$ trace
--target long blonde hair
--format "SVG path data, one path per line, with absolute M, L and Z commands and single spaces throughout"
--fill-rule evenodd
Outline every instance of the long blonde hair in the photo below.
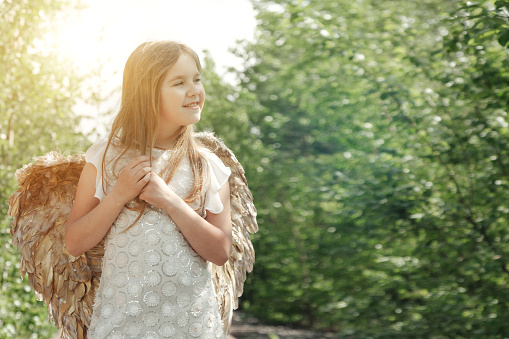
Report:
M 142 155 L 149 154 L 152 160 L 152 150 L 155 144 L 159 123 L 159 105 L 161 84 L 167 72 L 177 61 L 180 56 L 185 53 L 195 60 L 198 70 L 202 73 L 202 68 L 197 54 L 186 45 L 171 41 L 152 41 L 143 43 L 134 50 L 126 62 L 123 75 L 121 106 L 112 126 L 103 160 L 102 172 L 103 176 L 103 191 L 107 174 L 105 162 L 107 150 L 111 146 L 118 147 L 122 150 L 114 160 L 114 164 L 129 150 Z M 201 198 L 203 194 L 203 184 L 205 180 L 205 169 L 203 157 L 199 153 L 192 133 L 193 129 L 192 124 L 181 128 L 178 133 L 168 164 L 160 174 L 168 184 L 174 175 L 183 159 L 187 156 L 193 173 L 194 184 L 188 195 L 184 200 L 189 204 Z M 145 209 L 145 203 L 137 199 L 137 203 L 133 209 L 141 212 L 137 220 L 141 217 Z

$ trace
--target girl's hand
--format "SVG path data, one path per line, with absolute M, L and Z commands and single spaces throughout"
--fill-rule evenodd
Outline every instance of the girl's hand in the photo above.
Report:
M 181 198 L 171 189 L 161 177 L 154 173 L 150 173 L 150 179 L 148 183 L 142 190 L 140 195 L 140 199 L 155 207 L 159 208 L 164 209 L 170 204 L 180 202 Z
M 126 203 L 136 198 L 147 184 L 150 180 L 150 174 L 152 170 L 150 166 L 149 156 L 144 155 L 137 157 L 127 164 L 121 171 L 117 181 L 110 194 L 115 195 L 122 202 Z

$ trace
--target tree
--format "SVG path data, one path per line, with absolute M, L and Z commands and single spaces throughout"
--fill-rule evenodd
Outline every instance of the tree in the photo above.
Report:
M 47 319 L 48 314 L 44 303 L 37 302 L 34 294 L 26 280 L 22 281 L 19 274 L 19 252 L 12 247 L 9 223 L 11 218 L 7 217 L 8 198 L 16 189 L 15 170 L 28 162 L 34 157 L 56 149 L 75 151 L 83 150 L 88 143 L 85 137 L 77 130 L 79 119 L 72 112 L 72 108 L 78 98 L 83 97 L 80 91 L 81 78 L 74 72 L 71 64 L 50 51 L 41 49 L 42 39 L 45 32 L 51 29 L 50 21 L 58 12 L 71 9 L 69 2 L 44 0 L 30 1 L 3 1 L 0 11 L 0 70 L 0 88 L 0 120 L 0 187 L 1 205 L 0 244 L 2 251 L 0 258 L 0 269 L 2 276 L 0 283 L 1 292 L 0 305 L 0 337 L 49 337 L 56 330 Z
M 253 275 L 247 282 L 246 310 L 266 319 L 337 330 L 340 336 L 367 337 L 495 337 L 509 333 L 503 319 L 507 317 L 507 232 L 505 168 L 507 134 L 507 50 L 502 47 L 507 19 L 497 26 L 489 21 L 497 13 L 504 13 L 503 2 L 474 5 L 455 1 L 406 2 L 402 1 L 260 1 L 254 1 L 258 14 L 258 32 L 256 42 L 243 44 L 237 51 L 249 67 L 239 75 L 242 79 L 240 95 L 256 96 L 249 118 L 263 145 L 263 155 L 254 194 L 258 199 L 260 234 L 256 238 L 257 261 Z M 466 18 L 474 15 L 480 24 L 472 26 Z M 482 40 L 473 42 L 465 34 L 470 32 Z M 496 34 L 488 36 L 482 22 Z M 466 15 L 469 8 L 476 13 Z

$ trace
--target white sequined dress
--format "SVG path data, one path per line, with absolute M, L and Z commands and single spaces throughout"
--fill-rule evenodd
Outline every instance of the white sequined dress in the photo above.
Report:
M 112 226 L 106 238 L 101 281 L 95 300 L 91 324 L 88 333 L 88 338 L 225 338 L 211 275 L 210 264 L 195 252 L 166 212 L 157 208 L 148 207 L 140 219 L 132 227 L 125 231 L 136 219 L 139 213 L 124 208 Z M 208 177 L 206 182 L 203 208 L 201 213 L 204 217 L 206 212 L 219 213 L 223 208 L 218 193 L 219 188 L 226 182 L 230 174 L 230 169 L 224 165 L 218 157 L 206 150 L 201 151 L 208 164 Z M 193 182 L 188 160 L 184 160 L 169 185 L 180 197 L 186 197 Z M 93 163 L 98 169 L 96 185 L 96 197 L 101 199 L 105 196 L 101 179 L 101 167 L 106 143 L 102 141 L 93 145 L 86 153 L 87 162 Z M 115 148 L 110 147 L 106 159 L 106 171 L 117 173 L 134 157 L 124 156 L 114 167 L 108 160 L 117 154 Z M 153 169 L 156 173 L 163 168 L 170 156 L 170 151 L 153 149 Z M 110 179 L 105 187 L 106 195 L 115 183 Z

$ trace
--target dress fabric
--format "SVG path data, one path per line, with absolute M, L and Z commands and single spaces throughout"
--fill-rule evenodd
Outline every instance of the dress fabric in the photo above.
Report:
M 210 264 L 195 252 L 173 221 L 165 211 L 148 205 L 141 218 L 131 227 L 140 213 L 124 208 L 113 224 L 106 238 L 101 280 L 95 299 L 91 324 L 87 334 L 91 338 L 225 338 L 212 279 Z M 208 165 L 208 172 L 204 194 L 203 207 L 199 213 L 204 217 L 207 210 L 214 213 L 222 212 L 223 207 L 217 191 L 227 180 L 231 172 L 216 155 L 206 150 L 200 150 Z M 185 159 L 168 185 L 181 197 L 186 197 L 193 183 L 189 162 Z M 119 152 L 110 146 L 105 161 L 107 174 L 117 174 L 134 156 L 125 155 L 116 163 L 108 161 Z M 93 163 L 98 169 L 98 177 L 101 176 L 101 165 L 106 144 L 101 142 L 92 146 L 86 154 L 87 162 Z M 153 169 L 156 173 L 163 168 L 170 156 L 170 151 L 153 149 Z M 96 186 L 96 196 L 101 199 L 105 196 L 101 179 Z M 106 180 L 105 190 L 107 194 L 115 184 L 114 176 Z

